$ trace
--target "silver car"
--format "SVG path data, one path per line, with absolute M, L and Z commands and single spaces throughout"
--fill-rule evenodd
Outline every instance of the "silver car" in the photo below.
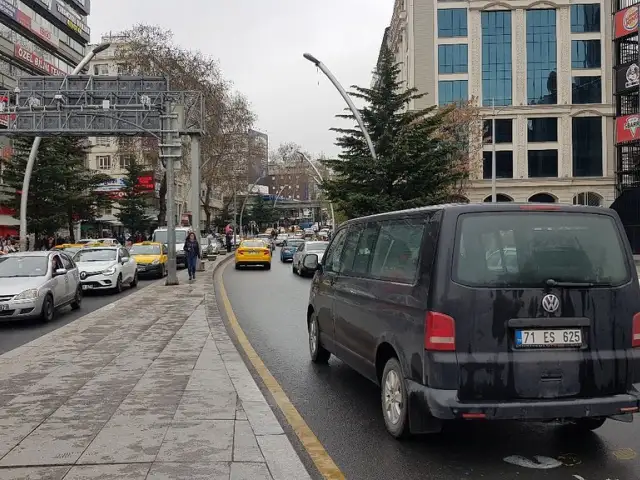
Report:
M 327 241 L 306 241 L 299 246 L 294 255 L 292 265 L 292 269 L 293 273 L 296 273 L 301 276 L 305 276 L 311 273 L 304 265 L 304 257 L 309 254 L 314 254 L 318 256 L 319 263 L 321 264 L 324 253 L 330 243 Z
M 74 309 L 81 308 L 82 294 L 78 270 L 72 259 L 63 252 L 55 251 L 39 251 L 12 253 L 0 256 L 0 319 L 16 319 L 38 317 L 44 322 L 50 322 L 54 317 L 56 309 L 69 305 Z

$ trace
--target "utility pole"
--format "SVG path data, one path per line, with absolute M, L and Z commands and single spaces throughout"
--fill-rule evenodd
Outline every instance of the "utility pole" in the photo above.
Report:
M 182 144 L 179 136 L 178 123 L 178 115 L 173 112 L 173 106 L 170 102 L 166 102 L 164 108 L 162 119 L 162 130 L 160 148 L 160 159 L 165 162 L 167 187 L 166 196 L 167 236 L 168 258 L 168 273 L 166 281 L 166 285 L 178 285 L 176 258 L 176 236 L 175 229 L 176 225 L 175 210 L 175 159 L 179 161 L 182 155 Z
M 235 247 L 236 243 L 236 237 L 238 228 L 237 217 L 237 191 L 234 191 L 234 228 L 233 230 L 234 234 L 233 238 L 234 240 L 233 244 Z
M 200 196 L 201 190 L 201 156 L 200 139 L 199 135 L 193 134 L 190 135 L 191 143 L 191 159 L 190 168 L 191 194 L 192 226 L 195 232 L 197 241 L 200 242 L 201 236 L 200 228 L 201 228 L 200 216 L 201 204 Z M 196 267 L 198 271 L 205 271 L 203 259 L 199 259 Z
M 491 134 L 492 138 L 492 160 L 491 164 L 492 168 L 491 180 L 492 204 L 497 202 L 496 167 L 496 121 L 495 98 L 492 98 L 492 130 Z

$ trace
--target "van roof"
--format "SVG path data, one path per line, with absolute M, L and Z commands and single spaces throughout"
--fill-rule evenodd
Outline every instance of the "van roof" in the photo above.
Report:
M 362 221 L 379 221 L 401 217 L 418 216 L 426 212 L 444 210 L 460 213 L 501 212 L 518 211 L 557 211 L 591 213 L 602 213 L 610 215 L 614 215 L 614 211 L 608 208 L 602 207 L 553 203 L 526 203 L 504 202 L 488 203 L 470 203 L 442 204 L 388 212 L 352 219 L 344 223 L 346 224 L 358 223 Z

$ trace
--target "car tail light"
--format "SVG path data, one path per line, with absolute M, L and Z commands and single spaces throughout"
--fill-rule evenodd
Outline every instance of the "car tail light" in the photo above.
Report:
M 636 313 L 633 318 L 632 329 L 632 347 L 636 348 L 640 347 L 640 313 Z
M 264 249 L 263 248 L 263 252 L 267 254 L 270 254 L 271 252 L 272 251 L 268 248 Z
M 435 312 L 428 312 L 425 321 L 425 349 L 437 351 L 455 351 L 455 322 L 453 318 L 447 315 Z
M 238 249 L 237 252 L 239 255 L 243 255 L 245 253 L 244 250 Z

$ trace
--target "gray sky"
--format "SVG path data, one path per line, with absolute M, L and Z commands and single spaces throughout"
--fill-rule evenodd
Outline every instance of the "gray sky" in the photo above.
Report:
M 310 52 L 326 64 L 345 87 L 355 84 L 368 87 L 385 28 L 391 20 L 393 0 L 144 0 L 93 0 L 89 23 L 92 30 L 92 42 L 98 42 L 102 34 L 120 31 L 136 23 L 159 25 L 173 30 L 176 44 L 201 51 L 219 60 L 222 72 L 250 101 L 258 117 L 256 128 L 269 134 L 270 148 L 287 141 L 296 142 L 313 154 L 335 155 L 339 150 L 333 145 L 335 136 L 328 128 L 346 125 L 333 117 L 346 106 L 337 91 L 315 66 L 302 58 L 303 52 Z

